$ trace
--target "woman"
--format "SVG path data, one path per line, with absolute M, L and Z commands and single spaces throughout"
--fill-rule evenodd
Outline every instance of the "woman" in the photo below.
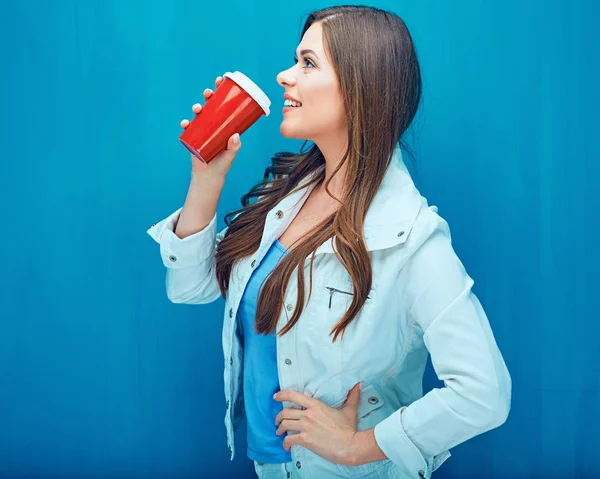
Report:
M 229 139 L 228 149 L 207 166 L 193 158 L 193 175 L 184 206 L 147 231 L 159 244 L 166 271 L 167 295 L 175 303 L 204 304 L 223 296 L 226 302 L 223 330 L 227 438 L 234 459 L 233 434 L 245 414 L 248 422 L 248 453 L 260 478 L 328 478 L 332 477 L 427 478 L 450 456 L 449 448 L 502 424 L 510 411 L 511 379 L 480 303 L 471 290 L 473 283 L 453 250 L 448 225 L 417 190 L 400 156 L 401 137 L 415 116 L 420 98 L 421 78 L 412 39 L 403 21 L 392 13 L 369 7 L 341 6 L 313 12 L 305 24 L 294 65 L 276 77 L 294 107 L 285 110 L 280 130 L 285 137 L 307 139 L 315 144 L 306 154 L 277 153 L 262 182 L 242 197 L 242 208 L 225 216 L 226 228 L 216 233 L 216 207 L 228 171 L 241 145 L 237 134 Z M 429 352 L 438 377 L 446 384 L 423 395 L 422 378 Z

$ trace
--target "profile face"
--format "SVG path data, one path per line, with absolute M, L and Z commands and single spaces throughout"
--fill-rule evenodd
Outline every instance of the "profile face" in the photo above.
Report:
M 290 95 L 299 102 L 301 106 L 285 109 L 280 127 L 280 133 L 285 137 L 312 141 L 316 143 L 320 139 L 345 131 L 345 116 L 343 102 L 337 75 L 328 58 L 328 53 L 322 39 L 322 27 L 320 22 L 315 22 L 305 33 L 295 53 L 297 63 L 287 70 L 280 72 L 277 76 L 277 82 L 284 88 L 284 92 Z

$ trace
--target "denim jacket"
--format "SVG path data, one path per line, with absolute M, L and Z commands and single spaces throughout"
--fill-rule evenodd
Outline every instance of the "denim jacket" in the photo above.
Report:
M 341 339 L 332 344 L 330 331 L 350 305 L 353 289 L 351 278 L 334 253 L 333 237 L 319 246 L 314 260 L 312 295 L 296 325 L 288 333 L 276 339 L 280 389 L 293 389 L 333 407 L 342 406 L 348 392 L 358 381 L 364 381 L 358 408 L 358 431 L 374 428 L 375 441 L 389 459 L 353 466 L 331 463 L 301 445 L 293 445 L 290 452 L 299 477 L 428 478 L 451 454 L 448 449 L 504 423 L 509 413 L 511 398 L 511 378 L 479 300 L 472 291 L 473 282 L 452 247 L 448 224 L 417 190 L 397 148 L 385 177 L 366 215 L 363 231 L 373 270 L 373 283 L 368 299 Z M 244 415 L 243 392 L 243 335 L 236 320 L 240 300 L 253 269 L 296 216 L 312 188 L 305 179 L 298 188 L 273 207 L 267 214 L 260 245 L 255 253 L 233 264 L 223 317 L 222 341 L 224 356 L 225 427 L 232 461 L 235 453 L 234 433 Z M 150 228 L 147 233 L 160 245 L 161 258 L 166 268 L 166 294 L 173 303 L 208 304 L 221 296 L 215 274 L 215 248 L 227 230 L 216 231 L 216 214 L 204 229 L 181 240 L 173 232 L 181 208 Z M 286 285 L 285 300 L 277 325 L 277 333 L 286 323 L 297 304 L 297 270 Z M 438 377 L 445 385 L 423 394 L 422 380 L 428 354 Z M 304 263 L 305 285 L 309 285 L 310 254 Z M 283 407 L 301 407 L 284 400 Z

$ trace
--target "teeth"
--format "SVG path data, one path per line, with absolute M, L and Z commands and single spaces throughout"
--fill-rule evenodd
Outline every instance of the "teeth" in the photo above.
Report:
M 284 106 L 289 106 L 298 107 L 302 106 L 302 104 L 298 102 L 295 102 L 291 100 L 286 99 L 284 103 Z

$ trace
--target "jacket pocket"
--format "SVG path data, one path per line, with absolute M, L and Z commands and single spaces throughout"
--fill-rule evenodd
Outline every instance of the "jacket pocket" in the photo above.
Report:
M 364 385 L 361 393 L 358 407 L 357 422 L 357 431 L 363 431 L 373 427 L 383 419 L 379 417 L 383 415 L 384 399 L 377 388 L 373 385 Z M 376 475 L 374 471 L 383 472 L 383 468 L 392 467 L 392 461 L 388 459 L 379 461 L 372 462 L 356 466 L 349 466 L 340 464 L 336 464 L 338 470 L 343 477 L 366 477 L 372 474 Z M 341 399 L 337 405 L 331 407 L 340 407 L 344 402 L 346 398 Z
M 352 296 L 354 295 L 354 293 L 349 291 L 345 291 L 337 288 L 333 286 L 325 286 L 328 292 L 329 296 L 329 297 L 328 309 L 331 309 L 332 303 L 333 298 L 334 294 L 340 294 Z M 366 302 L 369 302 L 371 299 L 371 294 L 368 294 Z
M 354 296 L 354 292 L 348 289 L 352 289 L 352 287 L 344 287 L 343 289 L 336 285 L 330 283 L 326 283 L 325 288 L 327 292 L 328 298 L 328 309 L 332 309 L 332 304 L 339 303 L 349 306 L 351 301 L 351 297 Z M 365 304 L 370 304 L 373 300 L 375 291 L 374 287 L 372 287 L 366 299 Z

